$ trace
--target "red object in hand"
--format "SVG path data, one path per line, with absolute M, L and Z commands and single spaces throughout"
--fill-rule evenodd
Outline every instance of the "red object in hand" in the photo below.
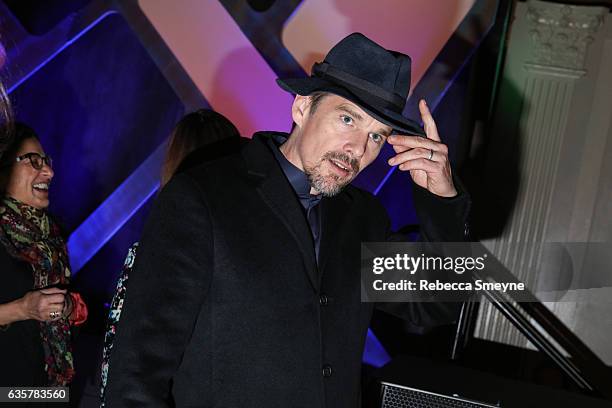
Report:
M 73 308 L 72 312 L 69 317 L 71 324 L 77 326 L 83 324 L 87 319 L 88 315 L 88 311 L 87 307 L 80 294 L 74 292 L 70 292 Z

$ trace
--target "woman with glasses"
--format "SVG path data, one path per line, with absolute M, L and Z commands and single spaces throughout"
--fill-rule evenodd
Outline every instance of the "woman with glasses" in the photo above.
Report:
M 85 321 L 87 313 L 86 306 L 78 294 L 69 291 L 70 269 L 65 243 L 58 226 L 49 215 L 46 210 L 49 205 L 49 191 L 54 175 L 51 158 L 46 155 L 36 133 L 25 125 L 17 123 L 12 136 L 0 160 L 0 359 L 0 386 L 66 386 L 71 382 L 74 372 L 71 344 L 71 326 Z

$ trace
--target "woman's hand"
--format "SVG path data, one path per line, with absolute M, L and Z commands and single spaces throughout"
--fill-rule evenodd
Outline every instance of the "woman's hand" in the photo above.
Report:
M 64 308 L 66 304 L 67 290 L 56 288 L 47 288 L 26 293 L 20 300 L 20 304 L 22 312 L 23 320 L 34 319 L 40 321 L 54 321 L 60 319 L 63 315 Z

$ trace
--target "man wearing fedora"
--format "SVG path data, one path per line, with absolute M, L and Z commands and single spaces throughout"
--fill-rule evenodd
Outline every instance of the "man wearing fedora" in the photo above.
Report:
M 278 80 L 280 86 L 296 95 L 291 110 L 294 127 L 290 134 L 260 131 L 242 150 L 231 156 L 205 164 L 175 178 L 160 194 L 145 228 L 110 363 L 106 400 L 107 407 L 139 406 L 216 407 L 357 407 L 360 403 L 361 358 L 374 304 L 360 302 L 360 242 L 385 240 L 390 236 L 388 215 L 374 196 L 348 184 L 376 158 L 385 143 L 390 143 L 397 154 L 388 163 L 410 173 L 414 182 L 414 198 L 424 238 L 439 241 L 462 241 L 470 199 L 454 184 L 445 144 L 441 143 L 432 116 L 423 100 L 419 105 L 425 129 L 402 115 L 410 85 L 410 59 L 407 55 L 387 50 L 357 32 L 346 37 L 330 50 L 324 61 L 315 65 L 309 78 Z M 422 327 L 455 321 L 458 305 L 406 303 L 393 311 Z

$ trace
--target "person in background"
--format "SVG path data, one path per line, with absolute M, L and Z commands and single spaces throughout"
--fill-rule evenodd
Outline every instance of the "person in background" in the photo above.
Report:
M 83 323 L 87 317 L 87 308 L 79 294 L 71 291 L 69 287 L 71 273 L 65 241 L 58 225 L 47 211 L 49 204 L 49 189 L 54 176 L 51 159 L 46 155 L 35 131 L 23 124 L 16 123 L 13 134 L 5 148 L 0 165 L 0 303 L 0 386 L 68 386 L 75 375 L 71 343 L 71 326 Z
M 242 142 L 239 132 L 231 122 L 221 114 L 209 109 L 201 109 L 186 115 L 178 122 L 169 139 L 168 146 L 162 169 L 160 189 L 164 187 L 174 175 L 195 166 L 200 163 L 220 157 L 238 150 Z M 110 308 L 106 327 L 101 370 L 101 406 L 106 405 L 104 396 L 108 370 L 108 364 L 113 345 L 113 341 L 121 315 L 122 306 L 126 293 L 127 282 L 135 261 L 138 244 L 136 241 L 128 251 Z

